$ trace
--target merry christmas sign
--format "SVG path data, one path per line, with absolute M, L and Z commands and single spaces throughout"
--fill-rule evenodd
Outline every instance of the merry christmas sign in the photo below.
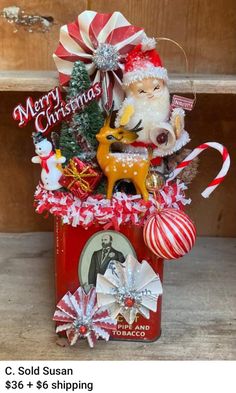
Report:
M 37 132 L 47 133 L 62 121 L 68 118 L 77 111 L 82 109 L 92 101 L 97 99 L 101 96 L 102 92 L 101 84 L 98 81 L 82 94 L 77 95 L 71 98 L 66 103 L 62 98 L 61 92 L 59 87 L 56 87 L 35 101 L 31 96 L 27 98 L 24 105 L 19 103 L 13 110 L 13 119 L 19 122 L 18 123 L 19 127 L 23 127 L 27 125 L 29 121 L 34 120 L 34 127 Z

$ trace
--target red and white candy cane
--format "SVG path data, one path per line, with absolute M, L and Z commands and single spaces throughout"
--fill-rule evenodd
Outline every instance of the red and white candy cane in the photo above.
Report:
M 175 179 L 178 174 L 191 163 L 191 161 L 199 155 L 203 151 L 209 148 L 209 147 L 213 148 L 217 150 L 222 154 L 223 164 L 221 169 L 217 176 L 214 179 L 201 194 L 205 198 L 209 197 L 210 195 L 215 189 L 224 179 L 229 169 L 230 165 L 230 157 L 226 147 L 225 147 L 219 143 L 215 142 L 207 142 L 200 145 L 191 152 L 175 169 L 170 175 L 169 180 L 168 178 L 167 184 L 174 179 Z

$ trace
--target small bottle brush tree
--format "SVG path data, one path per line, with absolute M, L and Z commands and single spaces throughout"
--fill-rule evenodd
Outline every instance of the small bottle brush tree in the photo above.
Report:
M 77 157 L 87 162 L 94 160 L 96 156 L 97 144 L 96 136 L 103 124 L 103 116 L 98 104 L 97 101 L 93 101 L 78 112 L 74 113 L 72 117 L 69 121 L 62 124 L 60 138 L 60 147 L 63 156 L 65 156 L 68 162 L 70 158 Z M 75 61 L 66 98 L 68 100 L 78 95 L 83 93 L 90 88 L 91 82 L 83 62 Z

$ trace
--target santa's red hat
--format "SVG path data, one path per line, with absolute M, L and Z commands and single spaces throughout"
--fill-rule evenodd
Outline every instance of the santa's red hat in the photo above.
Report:
M 123 85 L 127 86 L 136 81 L 151 77 L 156 78 L 154 77 L 167 81 L 168 79 L 167 70 L 162 66 L 162 62 L 158 53 L 155 48 L 156 42 L 154 38 L 145 38 L 142 42 L 135 47 L 132 51 L 130 51 L 126 58 L 124 73 L 123 78 Z

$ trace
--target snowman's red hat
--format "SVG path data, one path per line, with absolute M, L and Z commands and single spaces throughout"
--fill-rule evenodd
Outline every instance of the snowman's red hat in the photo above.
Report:
M 126 59 L 123 80 L 123 85 L 127 86 L 136 81 L 151 77 L 161 79 L 168 82 L 167 70 L 162 66 L 162 62 L 158 53 L 155 48 L 155 39 L 145 38 L 142 42 L 136 46 L 133 50 L 129 52 Z

